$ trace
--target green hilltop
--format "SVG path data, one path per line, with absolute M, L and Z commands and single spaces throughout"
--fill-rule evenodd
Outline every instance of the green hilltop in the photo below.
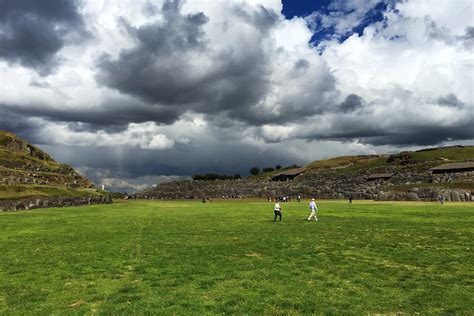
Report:
M 69 165 L 58 163 L 48 154 L 17 136 L 11 133 L 0 130 L 0 200 L 11 200 L 38 197 L 71 197 L 102 196 L 105 194 L 95 188 L 92 182 L 77 172 Z
M 456 146 L 433 148 L 424 149 L 416 151 L 404 151 L 397 154 L 342 156 L 321 160 L 314 161 L 302 167 L 306 173 L 322 172 L 331 170 L 337 174 L 346 174 L 364 170 L 369 171 L 373 169 L 380 169 L 399 166 L 404 166 L 408 165 L 415 166 L 419 169 L 427 169 L 448 163 L 454 163 L 470 161 L 474 161 L 474 146 L 460 146 Z M 281 169 L 268 172 L 263 172 L 258 175 L 250 178 L 260 179 L 270 178 L 280 173 L 289 171 L 296 168 L 289 167 L 285 167 Z

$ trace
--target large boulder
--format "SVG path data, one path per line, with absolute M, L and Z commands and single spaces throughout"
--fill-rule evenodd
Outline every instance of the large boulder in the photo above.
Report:
M 456 202 L 460 202 L 461 200 L 459 192 L 455 191 L 452 191 L 451 194 L 451 201 Z
M 420 200 L 416 192 L 408 192 L 406 196 L 406 200 L 411 201 L 418 201 Z
M 377 195 L 377 199 L 380 201 L 387 201 L 394 200 L 394 196 L 393 192 L 390 192 L 378 191 Z

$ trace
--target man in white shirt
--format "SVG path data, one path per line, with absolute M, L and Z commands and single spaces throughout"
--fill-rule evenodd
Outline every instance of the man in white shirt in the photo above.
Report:
M 315 221 L 318 221 L 318 219 L 316 215 L 318 210 L 317 206 L 316 205 L 315 200 L 313 197 L 309 205 L 309 206 L 311 213 L 307 220 L 310 221 L 314 216 Z
M 279 219 L 280 221 L 282 220 L 282 216 L 281 207 L 278 201 L 277 201 L 274 206 L 274 221 L 275 223 L 277 218 L 279 215 Z

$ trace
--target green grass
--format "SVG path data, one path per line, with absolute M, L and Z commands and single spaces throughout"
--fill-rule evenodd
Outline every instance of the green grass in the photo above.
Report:
M 369 158 L 361 156 L 342 156 L 324 160 L 318 160 L 311 163 L 305 167 L 309 169 L 330 168 L 334 168 L 348 166 L 352 164 L 363 163 L 377 159 L 376 157 Z M 387 158 L 385 156 L 384 160 L 385 162 Z
M 205 204 L 193 201 L 136 201 L 71 208 L 47 209 L 0 214 L 0 314 L 100 314 L 105 315 L 162 314 L 269 314 L 395 314 L 472 314 L 474 307 L 474 262 L 473 258 L 474 228 L 473 204 L 450 203 L 443 205 L 434 203 L 354 202 L 326 201 L 318 202 L 320 222 L 306 222 L 307 212 L 306 202 L 283 204 L 283 222 L 273 223 L 272 204 L 254 201 L 215 201 Z
M 379 167 L 386 165 L 387 157 L 382 157 L 380 158 L 371 159 L 367 160 L 363 160 L 345 168 L 335 170 L 336 174 L 346 174 L 354 172 L 361 170 Z
M 433 160 L 437 158 L 446 158 L 455 161 L 459 161 L 470 160 L 474 159 L 474 146 L 466 146 L 464 147 L 455 147 L 424 151 L 412 152 L 412 159 L 418 161 L 426 161 Z M 439 162 L 439 164 L 445 163 L 447 162 Z
M 257 180 L 265 179 L 268 178 L 268 179 L 271 178 L 276 175 L 293 169 L 302 168 L 298 166 L 287 166 L 279 169 L 276 169 L 272 171 L 266 172 L 262 172 L 256 175 L 251 175 L 246 178 Z
M 13 199 L 23 198 L 30 197 L 38 196 L 57 197 L 81 197 L 85 196 L 104 195 L 104 193 L 99 190 L 95 189 L 76 189 L 64 187 L 57 187 L 30 185 L 0 185 L 0 200 Z

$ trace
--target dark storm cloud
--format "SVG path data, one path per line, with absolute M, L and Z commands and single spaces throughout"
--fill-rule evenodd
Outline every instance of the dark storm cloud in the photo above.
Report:
M 255 118 L 239 114 L 247 111 L 261 100 L 267 92 L 269 83 L 268 77 L 269 73 L 267 56 L 262 45 L 248 47 L 237 52 L 232 48 L 214 51 L 207 46 L 206 38 L 202 27 L 209 19 L 202 13 L 183 15 L 179 12 L 179 2 L 165 2 L 162 12 L 165 23 L 156 23 L 134 28 L 125 21 L 121 21 L 128 33 L 139 41 L 136 47 L 121 51 L 117 59 L 113 59 L 109 56 L 103 56 L 97 63 L 99 70 L 97 77 L 98 82 L 123 93 L 141 98 L 145 102 L 170 107 L 181 113 L 192 111 L 213 116 L 220 112 L 229 112 L 235 118 L 245 119 L 252 122 Z M 242 22 L 251 25 L 263 40 L 267 31 L 275 24 L 278 18 L 274 12 L 260 7 L 251 14 L 236 6 L 232 13 Z M 197 67 L 193 62 L 192 58 L 202 58 L 208 65 L 204 67 Z
M 229 117 L 246 123 L 253 126 L 258 126 L 266 124 L 286 124 L 294 122 L 301 122 L 310 117 L 332 111 L 334 100 L 338 94 L 336 87 L 336 81 L 332 73 L 321 70 L 313 73 L 312 77 L 307 77 L 303 80 L 296 80 L 295 86 L 297 85 L 302 94 L 283 94 L 278 97 L 278 110 L 276 111 L 263 107 L 259 104 L 255 105 L 251 105 L 246 108 L 235 108 L 226 112 Z M 300 61 L 294 65 L 301 68 L 293 69 L 293 73 L 288 74 L 288 76 L 298 78 L 305 69 L 300 67 L 306 63 Z M 317 79 L 313 76 L 317 74 Z
M 436 100 L 438 104 L 445 106 L 452 107 L 457 107 L 461 108 L 465 105 L 464 104 L 461 100 L 459 100 L 455 94 L 451 93 L 444 96 L 441 96 Z
M 343 102 L 339 104 L 337 111 L 338 110 L 345 113 L 349 112 L 352 112 L 357 110 L 363 107 L 363 103 L 364 103 L 363 99 L 359 96 L 355 94 L 349 94 Z
M 32 68 L 42 75 L 48 75 L 58 62 L 56 54 L 69 40 L 77 41 L 87 36 L 81 16 L 77 13 L 78 1 L 52 0 L 45 1 L 31 0 L 1 0 L 0 5 L 0 58 L 12 63 L 18 63 L 26 67 Z
M 90 108 L 54 108 L 49 106 L 37 105 L 24 105 L 0 104 L 0 126 L 10 126 L 24 122 L 33 118 L 40 118 L 54 122 L 63 122 L 68 123 L 73 130 L 82 131 L 98 131 L 96 130 L 113 131 L 122 130 L 126 128 L 129 123 L 142 123 L 151 121 L 160 124 L 170 124 L 176 121 L 180 115 L 176 109 L 156 106 L 150 106 L 132 99 L 109 99 L 100 105 Z M 8 117 L 8 121 L 4 118 Z
M 212 143 L 203 142 L 198 144 L 192 144 L 188 146 L 178 146 L 165 150 L 149 150 L 136 147 L 121 147 L 119 151 L 112 147 L 83 147 L 51 145 L 41 146 L 58 161 L 67 162 L 77 167 L 85 167 L 90 168 L 91 172 L 88 176 L 93 176 L 94 170 L 110 170 L 109 176 L 121 178 L 128 178 L 155 175 L 188 175 L 212 172 L 227 174 L 248 174 L 248 170 L 253 166 L 264 167 L 269 167 L 277 165 L 289 165 L 295 163 L 302 163 L 295 153 L 289 153 L 275 147 L 263 149 L 256 145 L 250 145 L 234 142 L 223 143 L 218 146 Z
M 417 145 L 422 146 L 433 145 L 437 145 L 445 141 L 452 141 L 469 140 L 474 138 L 474 118 L 470 117 L 463 122 L 452 126 L 443 126 L 432 124 L 401 125 L 394 127 L 384 127 L 380 126 L 375 122 L 364 120 L 360 117 L 347 118 L 347 117 L 334 122 L 332 128 L 326 131 L 320 131 L 304 137 L 311 140 L 333 140 L 345 142 L 350 142 L 357 139 L 360 143 L 374 145 L 391 145 L 399 147 Z
M 421 146 L 436 145 L 446 141 L 452 141 L 469 140 L 474 139 L 474 129 L 471 127 L 474 126 L 474 122 L 472 120 L 470 123 L 457 126 L 434 126 L 432 125 L 412 127 L 398 130 L 394 132 L 389 132 L 382 136 L 375 136 L 373 135 L 369 137 L 358 139 L 362 143 L 378 146 L 376 145 L 393 145 L 401 147 L 404 146 L 417 145 Z
M 49 123 L 54 122 L 65 123 L 72 132 L 93 132 L 102 131 L 110 134 L 114 134 L 127 130 L 129 123 L 140 123 L 152 121 L 159 123 L 169 124 L 173 122 L 178 118 L 178 114 L 172 110 L 145 106 L 138 102 L 124 102 L 124 100 L 110 100 L 110 102 L 100 107 L 95 107 L 91 109 L 69 109 L 53 108 L 45 106 L 23 106 L 0 104 L 0 129 L 12 132 L 36 144 L 54 144 L 56 141 L 54 135 L 45 135 L 42 131 Z M 127 146 L 127 142 L 122 145 Z
M 163 5 L 162 12 L 165 22 L 145 25 L 135 29 L 126 20 L 120 19 L 130 36 L 137 39 L 138 45 L 132 49 L 122 50 L 118 58 L 114 60 L 109 56 L 102 56 L 97 65 L 100 70 L 97 76 L 98 82 L 127 94 L 135 95 L 151 103 L 175 104 L 190 103 L 193 95 L 198 94 L 197 83 L 191 78 L 187 79 L 189 70 L 187 61 L 179 60 L 178 56 L 186 59 L 185 53 L 204 49 L 205 43 L 201 26 L 207 22 L 207 17 L 202 13 L 193 14 L 184 16 L 179 13 L 179 1 L 167 2 Z
M 5 130 L 19 135 L 25 138 L 32 139 L 33 141 L 37 141 L 36 132 L 39 127 L 37 123 L 33 121 L 27 116 L 13 112 L 2 109 L 2 105 L 0 105 L 0 130 Z
M 465 29 L 465 34 L 462 36 L 458 37 L 458 40 L 462 41 L 466 49 L 472 49 L 474 46 L 474 26 L 470 26 Z

